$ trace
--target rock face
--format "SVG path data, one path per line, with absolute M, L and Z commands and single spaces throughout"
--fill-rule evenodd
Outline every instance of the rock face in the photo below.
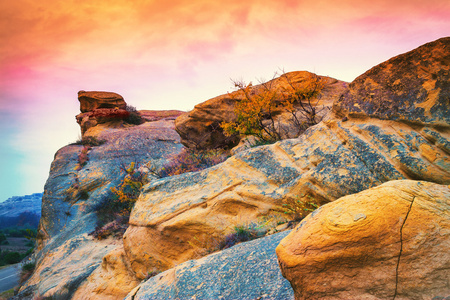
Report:
M 376 72 L 369 71 L 356 80 L 334 107 L 327 119 L 295 139 L 286 140 L 240 152 L 223 163 L 203 171 L 155 180 L 144 186 L 131 214 L 128 228 L 121 244 L 105 240 L 108 252 L 101 262 L 96 255 L 94 259 L 71 260 L 71 268 L 63 258 L 76 250 L 86 254 L 99 244 L 86 235 L 96 224 L 94 208 L 106 198 L 111 187 L 117 185 L 120 175 L 117 164 L 123 161 L 127 164 L 137 157 L 142 162 L 151 160 L 156 163 L 181 148 L 178 137 L 172 128 L 162 129 L 162 124 L 174 124 L 163 120 L 123 129 L 115 129 L 98 125 L 89 129 L 89 134 L 108 140 L 107 144 L 91 148 L 87 165 L 77 171 L 81 146 L 67 146 L 57 153 L 44 193 L 40 248 L 37 270 L 22 291 L 38 290 L 38 295 L 77 299 L 120 299 L 126 296 L 130 288 L 150 274 L 167 270 L 192 259 L 199 258 L 217 248 L 216 241 L 220 241 L 237 226 L 248 226 L 252 223 L 271 231 L 279 223 L 293 217 L 287 214 L 299 201 L 323 204 L 382 184 L 388 181 L 402 179 L 421 180 L 450 185 L 450 125 L 444 117 L 450 115 L 450 105 L 442 106 L 438 100 L 427 110 L 423 109 L 424 117 L 413 122 L 389 113 L 380 115 L 367 110 L 357 111 L 359 97 L 349 97 L 361 88 L 360 82 L 369 82 L 396 74 L 397 78 L 389 79 L 407 86 L 410 78 L 420 77 L 422 73 L 438 74 L 434 88 L 427 84 L 416 87 L 422 98 L 396 98 L 397 107 L 419 107 L 431 96 L 449 92 L 444 83 L 450 81 L 450 75 L 435 70 L 435 65 L 448 58 L 450 37 L 423 46 L 433 55 L 414 55 L 415 51 L 422 52 L 422 47 L 397 57 L 390 63 L 375 67 Z M 406 74 L 395 71 L 402 68 L 405 62 L 420 64 L 420 68 L 403 69 Z M 206 115 L 216 115 L 205 108 L 205 127 L 215 123 Z M 388 95 L 383 84 L 378 84 L 379 94 Z M 223 96 L 224 114 L 231 111 Z M 87 270 L 71 278 L 76 266 L 78 270 Z M 87 191 L 88 199 L 81 199 L 87 193 L 79 193 L 80 186 Z M 203 107 L 214 105 L 209 100 Z M 408 62 L 414 56 L 418 61 Z M 191 132 L 197 132 L 194 125 Z
M 347 196 L 323 206 L 305 219 L 284 239 L 276 249 L 283 275 L 289 280 L 295 292 L 295 299 L 434 299 L 450 295 L 450 214 L 450 187 L 427 182 L 403 180 L 404 181 L 392 181 L 357 194 Z
M 443 126 L 447 127 L 450 122 L 449 106 L 450 90 L 449 76 L 450 72 L 450 38 L 443 38 L 434 42 L 426 44 L 414 50 L 391 59 L 371 69 L 353 81 L 347 90 L 334 105 L 335 111 L 346 115 L 377 118 L 385 120 L 394 120 L 412 124 Z
M 152 122 L 160 120 L 174 120 L 181 115 L 185 113 L 186 112 L 175 110 L 156 111 L 154 110 L 140 110 L 139 113 L 142 118 L 146 121 L 148 122 Z
M 100 140 L 106 140 L 105 144 L 89 149 L 87 164 L 79 169 L 78 158 L 84 146 L 78 145 L 70 145 L 61 149 L 56 153 L 45 188 L 42 204 L 42 214 L 38 239 L 37 268 L 32 277 L 21 290 L 23 295 L 31 294 L 35 296 L 52 297 L 56 299 L 70 299 L 83 281 L 102 263 L 102 260 L 111 250 L 123 247 L 115 240 L 110 239 L 100 242 L 87 235 L 95 229 L 97 221 L 96 209 L 101 205 L 105 205 L 111 194 L 110 189 L 118 185 L 124 175 L 119 168 L 129 166 L 132 161 L 141 166 L 149 161 L 156 165 L 164 162 L 166 157 L 179 152 L 183 148 L 175 131 L 173 121 L 161 120 L 123 129 L 103 128 L 96 137 Z
M 280 299 L 288 300 L 293 298 L 293 291 L 288 281 L 282 277 L 275 254 L 275 248 L 283 237 L 287 235 L 288 231 L 280 233 L 237 245 L 231 248 L 212 254 L 200 259 L 188 261 L 153 277 L 141 284 L 127 296 L 126 300 L 138 300 L 151 299 L 155 300 L 178 299 Z
M 76 119 L 81 128 L 82 136 L 91 128 L 101 124 L 109 123 L 107 127 L 119 127 L 123 125 L 122 121 L 130 116 L 130 114 L 126 109 L 126 103 L 123 98 L 123 97 L 118 94 L 110 92 L 100 92 L 94 91 L 90 92 L 82 91 L 78 91 L 78 99 L 80 103 L 80 109 L 81 113 L 76 116 Z
M 357 193 L 391 180 L 406 179 L 423 180 L 450 185 L 450 125 L 435 126 L 434 123 L 413 124 L 399 120 L 385 120 L 375 117 L 349 114 L 344 118 L 338 114 L 334 114 L 325 121 L 309 129 L 297 139 L 284 140 L 271 145 L 259 147 L 238 153 L 221 164 L 203 171 L 153 181 L 144 187 L 130 217 L 130 225 L 123 239 L 124 249 L 116 255 L 126 258 L 135 276 L 141 281 L 150 273 L 164 271 L 191 259 L 196 258 L 215 248 L 214 241 L 221 240 L 237 226 L 253 223 L 261 223 L 268 220 L 282 221 L 286 211 L 299 201 L 323 204 L 347 195 Z M 391 72 L 402 64 L 385 69 L 378 68 L 378 72 Z M 433 61 L 442 59 L 437 55 L 423 65 L 433 65 Z M 443 46 L 439 41 L 426 46 L 430 48 Z M 106 284 L 93 279 L 98 287 Z M 335 112 L 342 112 L 336 104 Z M 104 272 L 112 270 L 105 265 Z M 267 224 L 269 230 L 275 225 Z M 446 114 L 450 114 L 449 105 Z M 400 55 L 396 60 L 401 61 Z
M 197 105 L 193 110 L 188 113 L 181 115 L 176 121 L 176 130 L 180 134 L 182 143 L 189 148 L 198 148 L 202 149 L 207 148 L 212 149 L 220 147 L 237 145 L 239 138 L 235 137 L 226 137 L 219 125 L 224 121 L 227 122 L 235 121 L 236 118 L 234 112 L 236 102 L 243 100 L 243 95 L 237 91 L 231 93 L 219 96 Z M 327 77 L 322 77 L 326 83 L 317 105 L 324 108 L 320 114 L 328 113 L 333 101 L 338 99 L 339 95 L 346 89 L 348 83 Z M 291 72 L 284 75 L 289 77 L 292 84 L 302 84 L 314 74 L 304 71 L 299 72 Z M 268 82 L 274 89 L 281 93 L 287 86 L 287 82 L 280 77 Z M 261 85 L 255 85 L 252 91 L 257 94 L 263 90 Z M 288 116 L 280 116 L 280 122 L 285 124 Z M 281 110 L 274 113 L 281 114 Z M 276 100 L 281 102 L 281 99 Z
M 102 109 L 106 108 L 115 109 L 121 109 L 125 110 L 126 106 L 126 102 L 124 100 L 122 96 L 116 93 L 109 92 L 93 91 L 78 91 L 78 99 L 80 103 L 80 111 L 83 113 L 95 110 L 96 109 Z

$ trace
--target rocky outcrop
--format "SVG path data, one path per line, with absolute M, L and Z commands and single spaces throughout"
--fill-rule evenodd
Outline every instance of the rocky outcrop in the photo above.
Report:
M 103 259 L 111 250 L 122 247 L 118 240 L 108 239 L 100 242 L 87 235 L 95 229 L 97 222 L 96 212 L 101 205 L 108 205 L 108 200 L 111 195 L 111 188 L 117 186 L 125 175 L 121 168 L 129 166 L 132 162 L 141 166 L 149 162 L 155 165 L 162 164 L 168 156 L 177 153 L 183 148 L 175 131 L 173 121 L 162 121 L 148 122 L 141 125 L 122 129 L 104 128 L 98 132 L 97 139 L 106 141 L 103 145 L 91 147 L 87 154 L 88 160 L 84 166 L 80 168 L 78 158 L 84 147 L 80 145 L 70 145 L 62 148 L 56 153 L 45 188 L 42 204 L 42 214 L 38 238 L 37 267 L 32 277 L 21 290 L 23 294 L 31 293 L 35 296 L 52 297 L 56 299 L 70 299 L 78 287 L 101 263 Z
M 450 185 L 450 124 L 442 116 L 450 115 L 450 106 L 442 106 L 438 100 L 424 115 L 431 115 L 413 122 L 387 114 L 383 117 L 366 110 L 352 112 L 352 107 L 361 106 L 357 97 L 343 96 L 334 106 L 332 113 L 322 122 L 295 139 L 286 140 L 240 152 L 223 163 L 203 171 L 155 180 L 144 186 L 132 212 L 122 245 L 111 244 L 110 251 L 101 262 L 73 262 L 89 272 L 78 276 L 76 282 L 63 272 L 63 262 L 51 259 L 60 251 L 69 251 L 70 247 L 61 247 L 71 239 L 79 238 L 81 242 L 77 247 L 90 247 L 91 240 L 84 235 L 95 225 L 94 207 L 121 178 L 115 169 L 118 161 L 138 157 L 144 161 L 163 159 L 166 154 L 175 153 L 182 146 L 165 136 L 161 129 L 150 131 L 158 121 L 119 130 L 100 126 L 88 129 L 94 136 L 111 138 L 107 144 L 90 149 L 88 164 L 77 171 L 77 158 L 81 146 L 70 146 L 58 151 L 46 187 L 41 234 L 46 239 L 42 243 L 37 271 L 30 281 L 42 295 L 49 296 L 57 293 L 60 287 L 70 286 L 75 299 L 121 299 L 134 284 L 152 274 L 170 269 L 187 261 L 198 258 L 217 249 L 216 241 L 222 240 L 237 227 L 253 224 L 272 232 L 278 223 L 295 217 L 286 213 L 296 209 L 298 202 L 323 204 L 397 179 L 421 180 Z M 438 61 L 444 61 L 449 54 L 450 37 L 422 46 L 435 55 L 425 56 L 405 54 L 397 57 L 384 67 L 375 67 L 376 73 L 368 72 L 354 82 L 345 95 L 353 95 L 361 88 L 359 83 L 398 74 L 394 81 L 409 86 L 401 81 L 422 76 L 414 72 L 434 74 Z M 417 86 L 418 94 L 425 93 L 424 98 L 417 97 L 414 103 L 405 104 L 397 103 L 398 107 L 420 107 L 428 98 L 449 91 L 443 89 L 445 79 L 450 81 L 450 74 L 438 73 L 439 83 L 432 88 L 428 84 Z M 403 61 L 412 58 L 423 60 L 410 62 L 422 66 L 417 69 L 411 68 L 411 74 L 401 74 L 394 70 L 403 68 Z M 76 189 L 70 188 L 76 180 L 88 191 L 88 199 L 82 199 Z M 56 271 L 47 279 L 49 269 Z M 39 274 L 43 274 L 43 280 L 38 284 Z M 400 97 L 394 101 L 411 101 Z M 61 275 L 55 283 L 57 271 Z M 424 51 L 420 48 L 412 51 Z
M 166 110 L 162 111 L 148 110 L 140 110 L 139 113 L 142 118 L 147 122 L 152 122 L 162 120 L 174 120 L 181 115 L 185 113 L 185 112 L 177 110 Z
M 200 259 L 188 261 L 149 279 L 130 292 L 125 300 L 138 300 L 151 299 L 155 300 L 178 299 L 280 299 L 288 300 L 293 298 L 293 291 L 287 280 L 282 277 L 275 254 L 275 248 L 283 237 L 287 235 L 289 231 L 286 231 L 249 242 L 243 243 L 217 253 L 212 254 Z
M 216 97 L 195 106 L 193 110 L 188 113 L 181 115 L 175 122 L 177 132 L 180 134 L 182 143 L 187 147 L 204 149 L 205 148 L 214 149 L 214 148 L 234 146 L 240 141 L 239 137 L 229 137 L 225 136 L 220 125 L 223 122 L 231 122 L 237 120 L 234 111 L 236 102 L 240 101 L 245 97 L 238 91 Z M 329 112 L 332 104 L 347 87 L 347 83 L 342 81 L 327 77 L 322 77 L 325 81 L 325 86 L 317 102 L 321 116 Z M 314 74 L 304 71 L 299 72 L 291 72 L 283 75 L 288 77 L 291 84 L 296 85 L 301 85 L 306 83 Z M 288 87 L 288 83 L 283 76 L 272 80 L 267 83 L 272 89 L 277 91 L 282 95 Z M 288 124 L 289 114 L 283 114 L 283 110 L 279 110 L 274 112 L 277 117 L 277 123 L 284 124 L 288 133 L 287 137 L 296 137 L 295 132 L 291 133 Z M 252 93 L 261 93 L 263 89 L 262 85 L 257 85 L 252 88 Z M 281 98 L 274 101 L 281 102 Z
M 450 91 L 450 38 L 443 38 L 434 42 L 426 44 L 414 50 L 391 59 L 371 69 L 353 81 L 347 90 L 334 105 L 334 110 L 341 115 L 366 118 L 368 117 L 399 121 L 410 124 L 440 126 L 448 127 L 450 123 L 449 105 Z
M 121 95 L 112 92 L 90 91 L 78 91 L 78 99 L 80 103 L 80 112 L 84 113 L 92 111 L 96 109 L 120 109 L 125 110 L 126 106 L 126 103 Z
M 114 109 L 104 108 L 102 109 L 95 109 L 86 113 L 82 113 L 76 116 L 77 123 L 80 125 L 81 129 L 82 136 L 84 136 L 87 131 L 91 128 L 101 124 L 109 123 L 107 127 L 123 127 L 123 120 L 129 117 L 130 113 L 123 109 Z
M 109 123 L 107 127 L 119 127 L 123 126 L 123 120 L 127 119 L 130 115 L 130 112 L 126 110 L 126 105 L 127 105 L 122 96 L 118 94 L 110 92 L 103 92 L 93 91 L 89 92 L 83 91 L 78 91 L 78 99 L 80 103 L 80 109 L 81 113 L 76 116 L 77 123 L 80 124 L 82 136 L 91 128 L 101 124 Z
M 348 114 L 343 117 L 337 103 L 333 116 L 311 128 L 297 139 L 284 140 L 271 145 L 259 147 L 238 153 L 221 164 L 203 171 L 153 181 L 144 187 L 130 217 L 130 224 L 123 238 L 124 248 L 118 255 L 126 258 L 137 279 L 142 280 L 150 273 L 163 271 L 215 249 L 214 241 L 221 240 L 237 226 L 253 223 L 264 223 L 268 231 L 278 222 L 287 221 L 285 212 L 295 209 L 296 202 L 325 204 L 346 195 L 357 193 L 391 180 L 406 179 L 419 179 L 444 184 L 450 184 L 449 143 L 450 125 L 435 126 L 433 122 L 420 125 L 398 120 L 385 120 L 369 115 L 365 116 Z M 386 69 L 378 68 L 378 72 L 392 72 L 399 64 Z M 435 46 L 442 47 L 441 40 L 426 46 L 431 49 Z M 440 60 L 440 57 L 431 57 L 427 65 L 433 65 L 433 60 Z M 104 285 L 97 280 L 97 286 Z M 268 219 L 276 222 L 266 223 Z M 395 59 L 401 61 L 401 55 Z
M 322 207 L 306 218 L 276 247 L 282 273 L 290 282 L 295 292 L 295 299 L 435 299 L 450 295 L 450 214 L 450 187 L 427 182 L 402 180 L 404 181 L 392 181 L 360 193 L 344 197 Z

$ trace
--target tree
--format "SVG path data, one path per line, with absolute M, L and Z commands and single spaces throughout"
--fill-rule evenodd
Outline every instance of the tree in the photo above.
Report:
M 284 73 L 275 81 L 276 72 L 273 79 L 267 82 L 263 82 L 259 86 L 255 87 L 251 83 L 247 84 L 242 81 L 233 81 L 234 86 L 236 87 L 238 92 L 235 97 L 237 101 L 234 110 L 236 118 L 233 122 L 222 122 L 221 126 L 227 136 L 238 135 L 242 135 L 247 136 L 252 135 L 264 142 L 274 142 L 288 137 L 280 123 L 280 119 L 276 117 L 282 112 L 288 112 L 291 116 L 290 121 L 297 130 L 297 135 L 304 131 L 309 127 L 316 124 L 321 121 L 319 114 L 323 108 L 318 106 L 318 97 L 324 87 L 324 80 L 319 76 L 312 74 L 305 80 L 301 82 L 295 82 L 291 77 L 290 73 Z

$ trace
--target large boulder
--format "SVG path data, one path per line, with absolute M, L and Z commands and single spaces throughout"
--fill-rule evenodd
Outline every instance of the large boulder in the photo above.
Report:
M 249 242 L 239 244 L 231 248 L 207 256 L 197 260 L 190 260 L 162 273 L 158 274 L 141 284 L 127 296 L 126 300 L 138 300 L 151 299 L 155 300 L 182 299 L 276 299 L 288 300 L 293 299 L 293 291 L 289 283 L 281 274 L 276 257 L 275 248 L 278 244 L 290 231 L 286 231 Z
M 113 92 L 85 91 L 78 91 L 78 99 L 80 103 L 80 109 L 81 113 L 76 116 L 77 123 L 80 124 L 82 136 L 84 136 L 89 129 L 95 127 L 100 124 L 108 124 L 105 126 L 111 128 L 116 127 L 123 127 L 123 120 L 124 120 L 130 117 L 130 112 L 126 109 L 127 105 L 122 96 Z
M 80 103 L 80 111 L 83 113 L 95 110 L 96 109 L 108 108 L 113 109 L 126 109 L 126 103 L 121 95 L 112 92 L 94 91 L 78 91 L 78 99 Z
M 229 122 L 236 121 L 235 111 L 234 113 L 236 103 L 244 99 L 243 95 L 239 90 L 231 93 L 225 94 L 211 99 L 197 105 L 193 110 L 178 117 L 175 123 L 177 132 L 180 134 L 182 143 L 189 148 L 212 149 L 222 147 L 236 146 L 240 139 L 238 136 L 225 136 L 220 125 L 223 122 Z M 330 111 L 332 104 L 347 87 L 347 83 L 328 77 L 321 77 L 325 82 L 324 88 L 319 98 L 312 101 L 317 105 L 320 119 Z M 280 94 L 285 94 L 290 84 L 302 86 L 308 82 L 314 74 L 304 71 L 287 73 L 266 83 L 266 86 L 269 86 Z M 284 138 L 292 137 L 296 137 L 296 131 L 289 127 L 289 122 L 290 114 L 285 113 L 280 109 L 273 112 L 277 117 L 277 124 L 283 124 L 283 131 L 286 131 Z M 252 93 L 263 93 L 264 87 L 260 84 L 252 87 Z M 282 97 L 274 100 L 281 103 Z M 302 116 L 299 112 L 298 117 Z M 288 82 L 285 78 L 289 78 Z
M 353 81 L 347 90 L 334 105 L 334 110 L 341 115 L 350 115 L 355 118 L 360 117 L 365 118 L 370 117 L 385 120 L 395 120 L 410 124 L 440 126 L 448 127 L 450 120 L 449 108 L 450 88 L 450 38 L 446 37 L 424 45 L 414 50 L 390 59 L 383 63 L 374 67 Z
M 283 275 L 289 280 L 295 292 L 295 299 L 442 299 L 450 294 L 450 214 L 450 187 L 422 181 L 392 181 L 357 194 L 347 196 L 323 206 L 305 219 L 284 239 L 276 249 Z

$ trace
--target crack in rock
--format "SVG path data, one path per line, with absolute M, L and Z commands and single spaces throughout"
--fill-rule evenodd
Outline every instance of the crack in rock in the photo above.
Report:
M 409 214 L 411 211 L 413 203 L 414 203 L 415 197 L 413 197 L 413 198 L 407 212 L 402 224 L 400 228 L 400 249 L 398 257 L 398 259 L 396 267 L 395 290 L 393 298 L 393 300 L 397 297 L 398 289 L 398 285 L 399 267 L 400 261 L 403 249 L 403 228 L 405 224 Z

